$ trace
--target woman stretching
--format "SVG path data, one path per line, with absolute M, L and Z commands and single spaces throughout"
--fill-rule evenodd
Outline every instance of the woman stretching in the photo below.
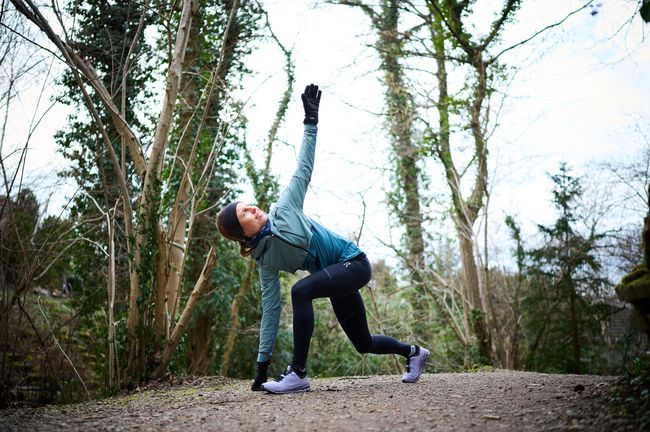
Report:
M 316 85 L 309 84 L 302 95 L 304 111 L 304 136 L 295 173 L 269 214 L 255 206 L 236 201 L 223 208 L 217 215 L 217 226 L 222 236 L 239 243 L 241 256 L 253 256 L 258 263 L 262 294 L 262 314 L 256 376 L 251 390 L 265 390 L 272 393 L 304 392 L 310 389 L 307 374 L 307 357 L 314 326 L 313 298 L 329 298 L 338 321 L 358 353 L 398 354 L 406 358 L 406 371 L 402 377 L 402 382 L 411 383 L 418 381 L 429 356 L 429 350 L 418 346 L 406 344 L 384 335 L 373 335 L 369 332 L 363 300 L 359 290 L 371 280 L 371 266 L 365 254 L 352 242 L 323 227 L 303 213 L 303 203 L 314 165 L 319 105 L 321 92 Z M 279 270 L 294 273 L 297 269 L 306 270 L 311 274 L 292 286 L 293 330 L 294 348 L 292 362 L 276 381 L 267 382 L 267 373 L 278 330 L 281 305 Z

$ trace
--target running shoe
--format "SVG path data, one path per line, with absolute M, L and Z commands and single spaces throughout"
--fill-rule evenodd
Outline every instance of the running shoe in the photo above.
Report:
M 279 394 L 310 391 L 310 384 L 306 375 L 303 379 L 295 372 L 291 366 L 288 366 L 286 370 L 274 381 L 265 382 L 261 385 L 263 389 L 270 393 Z
M 419 347 L 419 352 L 411 357 L 407 358 L 406 363 L 406 371 L 402 377 L 402 382 L 407 383 L 413 383 L 419 380 L 421 375 L 424 370 L 428 357 L 429 359 L 430 352 L 426 349 L 422 347 Z

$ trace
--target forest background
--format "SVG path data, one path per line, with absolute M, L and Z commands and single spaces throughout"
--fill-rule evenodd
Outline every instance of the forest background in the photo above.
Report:
M 650 63 L 640 1 L 567 2 L 379 1 L 258 2 L 246 1 L 81 1 L 42 3 L 14 0 L 2 2 L 2 168 L 0 272 L 3 296 L 0 324 L 2 401 L 68 401 L 112 392 L 158 378 L 219 374 L 252 377 L 261 309 L 255 264 L 238 257 L 235 247 L 217 236 L 213 218 L 220 206 L 237 197 L 268 207 L 292 172 L 302 131 L 299 95 L 307 82 L 319 83 L 323 91 L 317 162 L 304 210 L 328 226 L 357 241 L 373 261 L 374 277 L 364 295 L 372 329 L 433 348 L 432 372 L 462 370 L 487 366 L 552 372 L 621 373 L 638 361 L 646 341 L 627 318 L 622 332 L 616 324 L 630 310 L 615 298 L 614 285 L 642 259 L 640 236 L 648 198 L 647 81 L 642 78 Z M 326 301 L 317 302 L 317 322 L 309 368 L 314 376 L 400 372 L 398 359 L 358 355 L 342 334 Z M 291 347 L 289 288 L 300 274 L 282 278 L 285 306 L 273 366 L 279 371 L 289 362 Z

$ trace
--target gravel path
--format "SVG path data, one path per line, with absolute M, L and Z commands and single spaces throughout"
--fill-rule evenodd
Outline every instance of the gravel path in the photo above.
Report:
M 249 391 L 249 381 L 207 378 L 185 385 L 144 390 L 129 395 L 71 405 L 0 411 L 0 431 L 85 431 L 90 430 L 113 431 L 139 430 L 150 431 L 251 431 L 255 430 L 276 431 L 418 431 L 422 430 L 445 431 L 610 431 L 633 430 L 624 419 L 616 418 L 607 412 L 605 396 L 607 389 L 616 381 L 615 377 L 579 375 L 556 375 L 511 371 L 496 372 L 425 374 L 417 384 L 402 384 L 398 376 L 345 377 L 310 380 L 313 391 L 303 394 L 277 395 Z

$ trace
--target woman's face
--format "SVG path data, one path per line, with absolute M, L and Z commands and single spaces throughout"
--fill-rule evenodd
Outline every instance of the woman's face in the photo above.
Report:
M 256 206 L 251 205 L 240 202 L 236 206 L 236 213 L 240 224 L 246 236 L 251 238 L 260 231 L 260 230 L 265 224 L 268 218 L 267 214 Z

